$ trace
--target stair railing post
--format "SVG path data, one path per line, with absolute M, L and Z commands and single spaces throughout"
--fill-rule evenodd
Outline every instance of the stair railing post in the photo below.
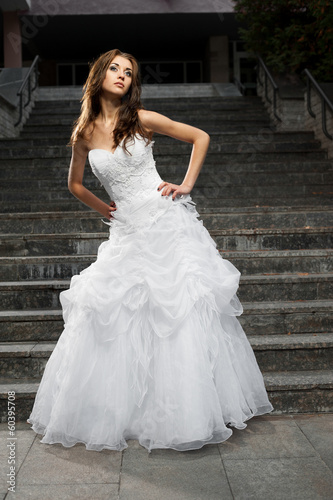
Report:
M 35 64 L 34 72 L 35 82 L 34 80 L 34 85 L 32 89 L 32 92 L 37 88 L 38 84 L 38 79 L 39 75 L 38 64 Z
M 322 129 L 325 135 L 331 140 L 333 140 L 333 136 L 330 134 L 329 133 L 327 129 L 326 110 L 326 103 L 324 99 L 323 98 L 321 102 L 322 120 Z
M 265 79 L 264 77 L 265 85 L 265 97 L 267 101 L 271 104 L 272 102 L 268 95 L 268 91 L 267 78 L 267 74 L 265 71 Z
M 28 90 L 28 99 L 25 105 L 24 106 L 25 109 L 29 104 L 31 99 L 31 76 L 29 76 L 27 84 Z
M 38 83 L 38 66 L 39 56 L 37 55 L 34 60 L 18 91 L 17 94 L 19 97 L 19 117 L 18 121 L 14 125 L 15 128 L 20 124 L 23 117 L 23 106 L 25 108 L 29 105 L 31 98 L 32 89 L 31 88 L 31 75 L 34 74 L 36 75 L 36 81 L 33 91 L 37 87 Z M 28 87 L 28 99 L 27 104 L 23 105 L 23 95 L 27 85 Z
M 316 118 L 316 116 L 311 107 L 311 84 L 310 80 L 306 74 L 307 82 L 307 109 L 311 117 Z
M 259 59 L 258 62 L 258 63 L 256 67 L 257 77 L 258 82 L 261 87 L 263 86 L 263 82 L 261 81 L 260 74 L 260 70 L 261 64 Z
M 322 125 L 322 130 L 325 135 L 328 139 L 333 140 L 333 136 L 328 132 L 327 127 L 327 106 L 333 116 L 333 104 L 314 78 L 308 69 L 305 69 L 304 72 L 306 76 L 307 82 L 307 109 L 309 113 L 312 118 L 317 118 L 311 107 L 311 88 L 313 87 L 317 93 L 321 100 Z
M 15 124 L 14 126 L 16 127 L 21 121 L 23 112 L 23 106 L 22 99 L 23 101 L 22 94 L 23 93 L 19 94 L 19 116 L 18 120 Z
M 277 101 L 276 96 L 278 89 L 278 87 L 274 79 L 261 57 L 257 54 L 257 58 L 259 62 L 259 64 L 262 68 L 264 72 L 265 98 L 269 104 L 273 104 L 273 113 L 276 119 L 281 122 L 282 121 L 280 117 L 278 116 L 277 111 Z M 268 78 L 270 82 L 272 87 L 273 93 L 273 103 L 272 101 L 268 95 Z M 261 83 L 262 86 L 260 79 L 258 79 L 260 85 Z

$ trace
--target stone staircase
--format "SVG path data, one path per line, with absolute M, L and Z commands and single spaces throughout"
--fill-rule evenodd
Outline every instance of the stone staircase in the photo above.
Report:
M 205 97 L 144 99 L 145 107 L 206 130 L 212 136 L 209 153 L 192 195 L 202 219 L 216 242 L 222 256 L 235 264 L 242 274 L 239 296 L 245 311 L 240 320 L 251 343 L 264 376 L 270 399 L 277 413 L 321 412 L 332 411 L 333 281 L 332 217 L 333 213 L 333 162 L 328 160 L 325 152 L 310 132 L 277 133 L 258 97 Z M 79 112 L 79 102 L 65 99 L 61 101 L 38 101 L 19 139 L 1 141 L 0 166 L 1 195 L 0 200 L 0 295 L 1 417 L 5 420 L 8 390 L 16 390 L 18 419 L 23 421 L 29 416 L 38 385 L 46 363 L 63 328 L 58 292 L 68 288 L 70 278 L 94 261 L 99 244 L 108 237 L 107 227 L 101 221 L 101 217 L 75 199 L 67 190 L 67 176 L 71 150 L 67 146 L 72 122 Z M 153 155 L 162 178 L 180 183 L 188 165 L 191 146 L 168 137 L 156 135 Z M 85 185 L 107 202 L 107 196 L 86 165 Z

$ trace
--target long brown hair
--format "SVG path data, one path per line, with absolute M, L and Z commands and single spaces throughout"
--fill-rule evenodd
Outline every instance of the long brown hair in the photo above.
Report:
M 79 137 L 85 139 L 85 132 L 88 126 L 92 123 L 93 127 L 91 133 L 93 132 L 96 118 L 101 110 L 100 103 L 100 96 L 102 85 L 109 67 L 112 61 L 116 56 L 121 56 L 129 60 L 132 64 L 132 82 L 128 92 L 122 99 L 122 103 L 118 111 L 118 116 L 117 125 L 113 132 L 114 147 L 118 146 L 121 140 L 125 137 L 123 148 L 128 152 L 126 145 L 137 133 L 141 136 L 149 143 L 152 138 L 152 134 L 145 130 L 140 121 L 138 114 L 138 109 L 145 109 L 141 102 L 141 83 L 139 66 L 135 58 L 131 54 L 125 53 L 116 48 L 103 54 L 94 62 L 91 65 L 88 77 L 83 87 L 84 94 L 81 100 L 81 112 L 79 117 L 74 123 L 69 145 L 74 146 Z

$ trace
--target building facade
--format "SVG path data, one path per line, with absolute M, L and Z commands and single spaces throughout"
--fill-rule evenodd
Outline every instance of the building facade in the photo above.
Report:
M 36 55 L 40 55 L 40 85 L 82 85 L 86 78 L 90 62 L 103 52 L 115 48 L 133 54 L 139 61 L 143 83 L 180 83 L 225 82 L 233 81 L 234 77 L 247 81 L 252 79 L 253 67 L 247 67 L 247 55 L 243 53 L 238 33 L 238 27 L 231 0 L 209 0 L 205 2 L 198 0 L 129 0 L 118 2 L 106 0 L 0 0 L 2 20 L 2 67 L 29 66 Z

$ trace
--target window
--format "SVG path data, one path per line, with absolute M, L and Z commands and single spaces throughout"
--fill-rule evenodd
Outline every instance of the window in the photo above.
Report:
M 85 82 L 89 72 L 89 67 L 87 63 L 61 63 L 57 65 L 57 82 L 59 86 L 82 86 Z
M 151 84 L 174 83 L 202 83 L 202 61 L 164 61 L 160 62 L 152 61 L 144 61 L 140 63 L 140 69 L 142 81 L 142 84 Z

